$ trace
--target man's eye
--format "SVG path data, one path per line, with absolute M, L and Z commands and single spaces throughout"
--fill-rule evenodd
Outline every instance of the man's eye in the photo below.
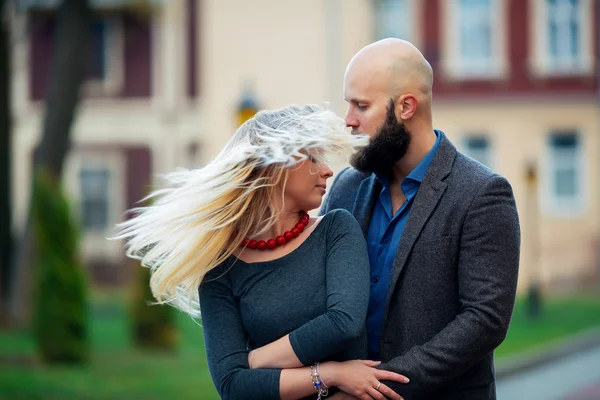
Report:
M 316 163 L 317 161 L 315 157 L 311 155 L 308 155 L 308 159 L 313 163 Z
M 357 107 L 359 110 L 363 111 L 367 109 L 367 105 L 362 104 L 358 104 Z

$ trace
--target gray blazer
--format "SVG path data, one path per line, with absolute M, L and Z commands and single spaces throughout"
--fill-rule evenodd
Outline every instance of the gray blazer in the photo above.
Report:
M 380 347 L 382 362 L 380 368 L 404 374 L 411 379 L 409 384 L 386 383 L 406 399 L 496 399 L 493 351 L 505 338 L 513 310 L 517 283 L 520 247 L 520 226 L 512 188 L 506 179 L 458 151 L 443 133 L 441 143 L 416 196 L 395 256 L 388 294 Z M 352 168 L 345 168 L 335 179 L 319 214 L 338 208 L 349 210 L 361 225 L 366 236 L 375 202 L 382 188 L 373 174 L 360 173 Z

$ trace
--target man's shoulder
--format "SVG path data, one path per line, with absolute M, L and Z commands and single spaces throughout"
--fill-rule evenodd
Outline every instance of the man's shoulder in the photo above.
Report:
M 320 211 L 321 215 L 333 209 L 340 208 L 345 209 L 349 211 L 352 210 L 356 195 L 362 181 L 370 176 L 370 174 L 362 173 L 351 167 L 344 167 L 335 177 L 328 191 L 327 197 Z
M 508 180 L 502 175 L 479 162 L 458 151 L 451 174 L 446 181 L 449 185 L 449 187 L 454 189 L 459 196 L 472 197 L 498 187 L 512 191 L 512 186 Z
M 457 154 L 454 167 L 451 175 L 454 175 L 455 179 L 465 184 L 472 185 L 477 185 L 484 184 L 491 179 L 498 178 L 503 178 L 502 176 L 485 165 L 462 153 L 457 151 Z
M 360 183 L 365 179 L 372 175 L 369 173 L 365 173 L 361 172 L 350 166 L 348 166 L 341 170 L 336 177 L 334 181 L 333 188 L 340 190 L 353 190 L 357 189 Z

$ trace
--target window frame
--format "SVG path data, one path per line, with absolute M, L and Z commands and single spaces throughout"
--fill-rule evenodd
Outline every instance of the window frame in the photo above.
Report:
M 580 36 L 578 43 L 580 47 L 578 53 L 580 58 L 577 66 L 565 67 L 558 66 L 554 63 L 550 54 L 549 32 L 547 31 L 549 23 L 548 8 L 547 0 L 530 0 L 530 13 L 531 17 L 530 24 L 530 43 L 532 43 L 529 63 L 531 72 L 535 75 L 543 77 L 562 76 L 586 76 L 595 74 L 594 45 L 594 15 L 593 4 L 591 0 L 578 0 L 581 4 L 579 12 L 580 24 L 579 28 Z
M 491 169 L 493 164 L 492 140 L 489 135 L 485 133 L 474 132 L 465 134 L 462 139 L 462 145 L 464 153 L 471 158 L 479 162 L 486 167 Z M 480 161 L 472 155 L 469 142 L 472 140 L 477 140 L 479 139 L 485 140 L 486 144 L 485 153 L 486 151 L 485 157 L 487 162 Z
M 106 27 L 105 32 L 104 77 L 101 79 L 87 79 L 84 83 L 84 92 L 89 96 L 115 95 L 122 90 L 124 81 L 125 60 L 124 55 L 124 38 L 123 19 L 121 15 L 102 15 L 98 17 L 101 18 Z
M 472 67 L 461 58 L 461 43 L 460 39 L 461 33 L 460 29 L 462 25 L 460 19 L 461 0 L 446 0 L 441 3 L 443 13 L 442 28 L 443 35 L 442 44 L 442 67 L 445 74 L 448 78 L 458 80 L 489 80 L 506 79 L 508 72 L 507 41 L 506 26 L 508 22 L 507 17 L 507 10 L 508 4 L 506 0 L 490 0 L 490 53 L 489 66 Z
M 541 199 L 546 215 L 556 218 L 568 218 L 579 217 L 585 212 L 587 205 L 588 189 L 586 186 L 586 167 L 587 163 L 584 148 L 586 138 L 579 129 L 552 129 L 548 134 L 545 141 L 545 163 L 546 165 L 543 183 L 543 190 L 540 190 Z M 557 161 L 557 157 L 556 150 L 553 146 L 553 138 L 559 135 L 574 135 L 576 142 L 574 158 L 572 162 L 575 169 L 575 193 L 573 196 L 565 197 L 558 195 L 555 177 L 557 169 L 562 161 Z

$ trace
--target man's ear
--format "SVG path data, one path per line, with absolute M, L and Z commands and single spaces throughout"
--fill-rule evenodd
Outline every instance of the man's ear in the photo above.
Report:
M 406 94 L 399 97 L 396 101 L 396 114 L 399 120 L 407 120 L 411 118 L 416 112 L 418 104 L 417 100 L 415 96 L 411 94 Z

